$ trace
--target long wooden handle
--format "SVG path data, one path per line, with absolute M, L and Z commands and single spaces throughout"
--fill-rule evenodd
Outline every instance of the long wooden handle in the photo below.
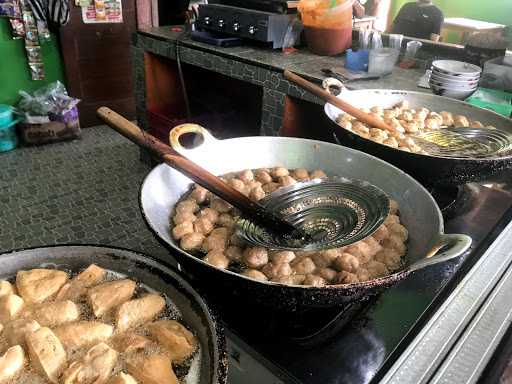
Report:
M 321 99 L 335 106 L 354 117 L 362 122 L 367 124 L 371 127 L 375 127 L 386 130 L 390 132 L 395 132 L 394 128 L 390 126 L 382 120 L 362 111 L 358 108 L 336 97 L 315 84 L 285 69 L 284 73 L 284 77 L 302 88 L 317 96 Z
M 261 205 L 247 197 L 219 178 L 193 162 L 177 153 L 173 149 L 150 134 L 145 132 L 136 125 L 110 109 L 106 107 L 102 107 L 97 110 L 97 115 L 112 128 L 138 145 L 148 150 L 157 156 L 170 166 L 189 177 L 198 184 L 202 186 L 240 210 L 246 216 L 264 227 L 279 233 L 292 234 L 297 234 L 296 228 L 276 214 L 265 210 Z

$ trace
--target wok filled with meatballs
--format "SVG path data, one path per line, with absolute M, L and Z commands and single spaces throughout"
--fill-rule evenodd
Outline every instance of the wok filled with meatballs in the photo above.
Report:
M 194 185 L 176 206 L 171 218 L 172 235 L 183 250 L 194 254 L 213 266 L 222 269 L 227 269 L 253 279 L 294 285 L 321 286 L 333 284 L 346 284 L 362 282 L 382 277 L 402 268 L 402 257 L 406 254 L 408 231 L 400 222 L 398 203 L 391 199 L 389 216 L 373 235 L 346 247 L 313 252 L 277 251 L 247 244 L 237 234 L 236 223 L 240 216 L 236 209 L 199 185 Z M 270 169 L 244 170 L 239 172 L 222 175 L 223 179 L 241 193 L 256 201 L 281 188 L 300 182 L 327 177 L 322 170 L 309 171 L 303 168 L 288 170 L 282 166 Z
M 356 91 L 343 91 L 338 97 L 342 99 L 346 98 L 355 106 L 383 119 L 395 129 L 395 134 L 377 128 L 368 126 L 346 114 L 332 105 L 326 104 L 324 109 L 328 124 L 331 128 L 336 141 L 341 144 L 372 154 L 394 165 L 410 174 L 427 186 L 442 185 L 458 185 L 469 182 L 487 180 L 512 165 L 512 153 L 507 153 L 476 158 L 461 158 L 436 156 L 425 154 L 412 136 L 449 127 L 463 127 L 486 128 L 512 133 L 512 121 L 492 111 L 480 108 L 461 101 L 425 93 L 388 90 L 360 90 Z
M 225 356 L 223 350 L 222 330 L 218 328 L 204 303 L 185 281 L 172 271 L 139 254 L 119 249 L 81 246 L 62 246 L 35 249 L 0 255 L 2 274 L 0 282 L 0 382 L 16 384 L 92 384 L 164 384 L 225 382 Z
M 156 237 L 171 251 L 167 259 L 174 258 L 195 283 L 213 293 L 253 301 L 269 306 L 290 309 L 302 307 L 323 307 L 343 304 L 374 294 L 404 278 L 414 270 L 458 256 L 469 247 L 471 240 L 463 235 L 444 235 L 441 212 L 430 194 L 415 180 L 400 170 L 383 161 L 361 152 L 334 144 L 302 139 L 278 137 L 257 137 L 217 140 L 201 127 L 195 126 L 194 132 L 201 132 L 204 140 L 200 146 L 192 149 L 183 148 L 171 140 L 173 148 L 216 175 L 256 202 L 279 188 L 301 181 L 325 177 L 338 176 L 367 181 L 383 190 L 391 199 L 391 211 L 383 226 L 367 238 L 346 247 L 316 252 L 302 252 L 278 251 L 252 246 L 240 240 L 236 232 L 237 211 L 224 201 L 199 186 L 193 184 L 190 179 L 164 164 L 156 166 L 145 179 L 140 191 L 140 203 L 143 216 Z M 170 134 L 176 136 L 176 130 L 186 134 L 186 130 L 177 126 Z M 436 256 L 431 257 L 433 249 L 438 249 L 445 245 Z

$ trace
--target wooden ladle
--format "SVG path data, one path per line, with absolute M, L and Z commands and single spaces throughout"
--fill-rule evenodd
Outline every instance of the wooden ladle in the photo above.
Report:
M 247 197 L 219 178 L 193 162 L 179 154 L 170 147 L 153 136 L 139 128 L 139 127 L 107 107 L 102 107 L 97 110 L 97 115 L 107 124 L 112 128 L 139 146 L 148 150 L 159 158 L 168 165 L 182 173 L 200 185 L 226 201 L 238 209 L 246 217 L 270 231 L 280 234 L 296 237 L 302 237 L 307 236 L 274 212 L 269 212 L 261 205 Z
M 392 133 L 396 133 L 396 130 L 381 119 L 367 113 L 354 106 L 347 102 L 336 97 L 315 84 L 285 69 L 284 73 L 284 77 L 291 82 L 297 85 L 315 95 L 321 99 L 335 106 L 371 127 L 379 128 L 388 131 Z

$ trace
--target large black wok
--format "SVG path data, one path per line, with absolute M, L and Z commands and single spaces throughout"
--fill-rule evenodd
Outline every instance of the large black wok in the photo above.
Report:
M 219 269 L 182 250 L 171 236 L 170 219 L 175 204 L 190 186 L 191 180 L 164 164 L 155 167 L 144 180 L 140 192 L 140 204 L 143 215 L 149 227 L 161 242 L 173 252 L 168 258 L 174 257 L 188 274 L 196 278 L 196 283 L 219 296 L 226 298 L 238 296 L 249 302 L 254 301 L 277 308 L 294 309 L 301 307 L 329 307 L 343 304 L 374 294 L 404 278 L 410 273 L 431 265 L 459 256 L 470 247 L 471 239 L 464 235 L 447 235 L 443 233 L 443 220 L 436 202 L 423 186 L 402 171 L 377 158 L 361 152 L 334 144 L 302 139 L 277 137 L 253 137 L 224 140 L 216 140 L 207 131 L 203 130 L 204 143 L 194 149 L 186 149 L 174 143 L 174 148 L 213 173 L 219 175 L 239 170 L 282 166 L 289 168 L 323 169 L 328 175 L 336 175 L 365 180 L 379 187 L 399 203 L 402 221 L 409 231 L 410 236 L 405 268 L 399 272 L 383 278 L 363 283 L 322 287 L 293 286 L 270 282 L 257 281 L 227 270 Z M 440 245 L 447 246 L 434 257 L 428 258 L 429 251 Z M 171 136 L 179 136 L 175 129 Z M 182 128 L 180 134 L 185 133 Z
M 501 173 L 512 166 L 512 155 L 503 156 L 481 159 L 447 158 L 416 154 L 402 151 L 363 138 L 339 126 L 335 121 L 341 111 L 330 104 L 326 104 L 324 110 L 336 139 L 339 144 L 360 150 L 380 158 L 398 167 L 428 186 L 434 186 L 441 185 L 446 186 L 486 180 Z M 370 108 L 374 106 L 380 106 L 388 108 L 406 99 L 412 108 L 424 107 L 436 112 L 447 111 L 455 114 L 464 115 L 470 119 L 480 121 L 485 125 L 489 125 L 508 132 L 512 132 L 512 121 L 494 112 L 474 106 L 470 104 L 450 98 L 424 93 L 393 90 L 362 90 L 352 91 L 344 90 L 338 97 L 346 100 L 355 106 L 361 108 Z
M 166 295 L 175 306 L 176 311 L 171 312 L 177 314 L 181 322 L 194 331 L 199 341 L 200 348 L 199 352 L 194 358 L 185 382 L 198 384 L 227 383 L 227 360 L 223 330 L 204 301 L 192 287 L 173 269 L 166 267 L 144 255 L 123 249 L 106 247 L 78 245 L 74 246 L 64 245 L 63 246 L 43 247 L 9 252 L 0 254 L 0 279 L 12 279 L 18 270 L 37 268 L 54 268 L 70 271 L 79 271 L 93 263 L 108 270 L 128 277 Z

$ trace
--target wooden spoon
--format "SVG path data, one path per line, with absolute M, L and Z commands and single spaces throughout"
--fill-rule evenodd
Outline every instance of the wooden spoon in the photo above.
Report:
M 304 237 L 305 235 L 277 214 L 267 211 L 263 206 L 247 197 L 219 178 L 193 162 L 179 154 L 170 147 L 151 135 L 120 115 L 106 107 L 102 107 L 97 110 L 97 115 L 109 126 L 141 147 L 150 151 L 168 165 L 182 173 L 197 183 L 229 203 L 241 211 L 244 216 L 265 228 L 278 233 L 298 237 Z
M 331 94 L 315 84 L 285 69 L 284 73 L 284 77 L 291 82 L 297 85 L 315 95 L 321 99 L 335 106 L 354 117 L 360 121 L 367 124 L 370 127 L 374 127 L 386 130 L 392 133 L 396 133 L 396 130 L 381 119 L 362 111 L 358 108 L 343 100 L 342 100 Z

